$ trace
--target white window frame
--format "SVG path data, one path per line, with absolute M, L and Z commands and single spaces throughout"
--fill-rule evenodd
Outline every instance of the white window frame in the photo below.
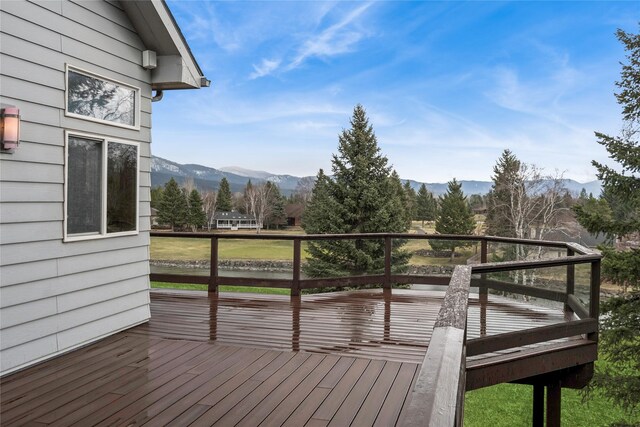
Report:
M 134 130 L 140 130 L 141 100 L 141 89 L 138 87 L 92 72 L 71 65 L 67 63 L 65 66 L 65 116 L 94 122 Z M 130 125 L 92 117 L 70 112 L 68 109 L 69 99 L 69 71 L 84 75 L 84 76 L 96 79 L 101 80 L 134 90 L 135 94 L 134 125 Z
M 110 137 L 103 135 L 91 134 L 69 130 L 65 130 L 65 164 L 64 171 L 65 175 L 64 190 L 64 208 L 63 241 L 67 242 L 91 240 L 134 235 L 139 235 L 140 221 L 139 209 L 140 201 L 140 144 L 139 142 Z M 102 142 L 102 158 L 101 189 L 102 193 L 101 202 L 101 223 L 100 232 L 96 233 L 89 233 L 69 234 L 67 229 L 68 225 L 68 183 L 69 159 L 68 155 L 69 147 L 69 137 L 77 137 L 89 139 Z M 135 230 L 121 232 L 107 233 L 107 179 L 108 145 L 110 142 L 135 146 L 137 148 L 136 167 L 136 191 L 135 214 L 136 218 L 135 225 Z

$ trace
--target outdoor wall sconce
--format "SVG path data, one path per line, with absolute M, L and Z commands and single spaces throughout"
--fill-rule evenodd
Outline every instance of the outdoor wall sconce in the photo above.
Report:
M 19 109 L 15 107 L 5 107 L 0 110 L 0 140 L 2 151 L 10 153 L 13 153 L 19 144 L 20 136 L 20 120 Z

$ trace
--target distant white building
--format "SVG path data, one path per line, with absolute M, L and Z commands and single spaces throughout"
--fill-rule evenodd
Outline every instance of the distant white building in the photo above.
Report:
M 257 229 L 258 227 L 256 219 L 253 215 L 243 214 L 236 212 L 225 212 L 219 211 L 214 214 L 213 220 L 211 225 L 217 229 L 227 229 L 231 230 L 248 229 Z

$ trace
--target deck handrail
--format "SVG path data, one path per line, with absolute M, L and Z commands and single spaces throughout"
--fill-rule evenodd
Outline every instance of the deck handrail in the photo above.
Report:
M 466 357 L 465 352 L 467 313 L 471 266 L 456 266 L 453 273 L 437 318 L 430 341 L 407 408 L 399 425 L 408 427 L 427 426 L 462 426 L 465 386 Z
M 429 366 L 427 359 L 442 361 L 438 372 L 426 372 L 423 380 L 421 372 L 412 401 L 419 407 L 409 410 L 406 425 L 424 425 L 427 420 L 435 420 L 428 425 L 461 425 L 463 399 L 459 394 L 447 401 L 455 406 L 444 404 L 439 397 L 451 394 L 452 389 L 444 384 L 454 383 L 460 386 L 458 391 L 464 397 L 464 382 L 465 358 L 473 356 L 547 341 L 554 339 L 585 335 L 587 340 L 597 343 L 598 330 L 601 254 L 597 251 L 572 243 L 509 238 L 490 236 L 392 233 L 290 235 L 292 234 L 186 233 L 150 232 L 152 237 L 204 238 L 211 240 L 210 276 L 163 274 L 150 274 L 151 280 L 184 283 L 207 284 L 210 292 L 217 292 L 218 284 L 271 287 L 290 289 L 292 296 L 299 296 L 302 289 L 377 284 L 391 290 L 392 283 L 422 283 L 448 286 L 442 308 L 444 323 L 436 323 L 422 367 Z M 515 293 L 564 303 L 565 310 L 573 312 L 575 318 L 564 323 L 466 340 L 466 314 L 469 286 L 478 287 L 480 299 L 486 298 L 489 289 Z M 352 240 L 357 239 L 384 239 L 384 268 L 381 274 L 322 278 L 301 279 L 301 242 L 306 241 L 329 240 Z M 284 240 L 293 242 L 293 271 L 291 279 L 259 279 L 247 277 L 222 277 L 218 275 L 218 242 L 225 239 L 262 240 Z M 451 277 L 419 275 L 392 274 L 391 252 L 394 239 L 406 240 L 415 239 L 472 241 L 480 243 L 480 264 L 456 266 Z M 566 266 L 566 286 L 564 291 L 538 288 L 489 278 L 489 273 Z M 566 255 L 551 259 L 488 262 L 489 243 L 502 243 L 548 247 L 566 251 Z M 590 264 L 590 292 L 588 307 L 575 295 L 575 265 Z M 446 309 L 453 302 L 453 306 L 464 307 L 465 327 L 447 325 Z M 427 383 L 435 386 L 433 390 L 425 388 Z

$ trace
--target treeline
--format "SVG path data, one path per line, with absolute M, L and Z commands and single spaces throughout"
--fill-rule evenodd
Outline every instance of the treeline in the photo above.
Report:
M 284 208 L 287 201 L 276 184 L 268 182 L 255 185 L 249 180 L 243 192 L 233 194 L 226 178 L 222 178 L 218 191 L 206 191 L 202 193 L 195 187 L 193 180 L 187 180 L 181 188 L 172 177 L 163 187 L 156 187 L 151 190 L 151 207 L 158 211 L 157 223 L 168 226 L 173 230 L 186 228 L 195 231 L 206 228 L 209 232 L 214 225 L 216 212 L 236 212 L 252 216 L 256 220 L 258 233 L 262 228 L 280 228 L 287 224 Z

